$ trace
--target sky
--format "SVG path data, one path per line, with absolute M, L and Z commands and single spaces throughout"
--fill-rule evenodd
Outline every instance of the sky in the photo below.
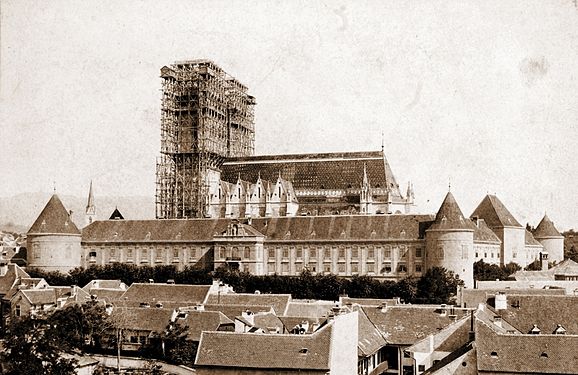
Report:
M 535 226 L 546 212 L 561 230 L 578 227 L 578 163 L 575 156 L 578 137 L 578 9 L 574 1 L 318 1 L 61 1 L 0 0 L 0 174 L 0 196 L 7 197 L 23 192 L 51 192 L 55 184 L 59 194 L 86 196 L 91 179 L 97 196 L 155 195 L 155 161 L 160 152 L 160 68 L 180 59 L 209 58 L 246 85 L 258 101 L 255 108 L 256 154 L 268 154 L 379 150 L 383 141 L 386 156 L 403 191 L 410 180 L 414 185 L 418 212 L 435 213 L 450 187 L 466 216 L 470 214 L 487 193 L 496 194 L 522 224 L 529 222 Z

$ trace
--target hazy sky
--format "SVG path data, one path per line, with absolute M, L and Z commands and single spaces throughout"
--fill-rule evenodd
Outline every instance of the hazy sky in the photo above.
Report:
M 387 157 L 404 192 L 407 181 L 413 181 L 420 212 L 432 212 L 438 209 L 451 181 L 451 189 L 467 216 L 488 192 L 497 194 L 519 221 L 536 225 L 546 211 L 560 229 L 578 228 L 578 165 L 576 146 L 578 138 L 578 10 L 573 1 L 461 1 L 457 2 L 349 1 L 47 1 L 1 0 L 0 196 L 8 196 L 22 192 L 51 191 L 55 180 L 59 194 L 85 196 L 92 178 L 97 195 L 155 195 L 155 160 L 160 150 L 160 68 L 176 60 L 208 57 L 249 87 L 256 100 L 256 150 L 258 154 L 379 150 L 383 131 Z

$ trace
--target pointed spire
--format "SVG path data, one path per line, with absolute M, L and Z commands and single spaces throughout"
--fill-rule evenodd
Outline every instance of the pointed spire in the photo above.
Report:
M 365 187 L 369 186 L 369 181 L 367 173 L 367 167 L 366 163 L 364 163 L 363 172 L 363 187 Z
M 80 232 L 76 226 L 71 220 L 69 210 L 68 212 L 57 195 L 55 193 L 50 199 L 34 223 L 29 230 L 28 234 L 52 233 L 57 234 L 76 234 L 80 235 Z
M 94 202 L 93 185 L 92 180 L 90 180 L 90 184 L 88 197 L 86 209 L 87 212 L 92 208 L 94 207 Z
M 455 229 L 474 230 L 475 226 L 470 219 L 464 217 L 462 212 L 452 193 L 448 192 L 436 215 L 435 222 L 431 225 L 430 229 Z
M 554 224 L 549 218 L 546 213 L 543 218 L 538 225 L 534 231 L 533 234 L 536 239 L 540 238 L 557 237 L 564 237 L 560 233 L 556 228 Z
M 384 133 L 382 130 L 381 135 L 381 150 L 383 154 L 384 152 Z

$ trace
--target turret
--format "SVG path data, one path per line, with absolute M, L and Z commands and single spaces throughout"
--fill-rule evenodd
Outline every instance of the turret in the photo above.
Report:
M 426 268 L 442 267 L 457 274 L 460 279 L 464 281 L 466 287 L 473 288 L 473 265 L 475 260 L 473 246 L 473 236 L 475 227 L 471 220 L 464 217 L 460 208 L 451 192 L 448 192 L 440 208 L 437 213 L 434 221 L 426 231 Z
M 534 238 L 541 243 L 548 255 L 548 260 L 553 261 L 560 262 L 564 260 L 564 237 L 561 235 L 547 215 L 545 215 L 536 228 L 533 233 Z
M 361 186 L 360 199 L 360 210 L 362 214 L 372 214 L 374 210 L 372 206 L 373 200 L 370 183 L 367 173 L 367 168 L 364 162 L 363 177 Z

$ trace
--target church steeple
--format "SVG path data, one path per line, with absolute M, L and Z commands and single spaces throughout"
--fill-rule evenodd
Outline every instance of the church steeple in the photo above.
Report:
M 94 197 L 92 179 L 90 182 L 89 192 L 85 214 L 86 224 L 87 226 L 96 220 L 96 209 Z

